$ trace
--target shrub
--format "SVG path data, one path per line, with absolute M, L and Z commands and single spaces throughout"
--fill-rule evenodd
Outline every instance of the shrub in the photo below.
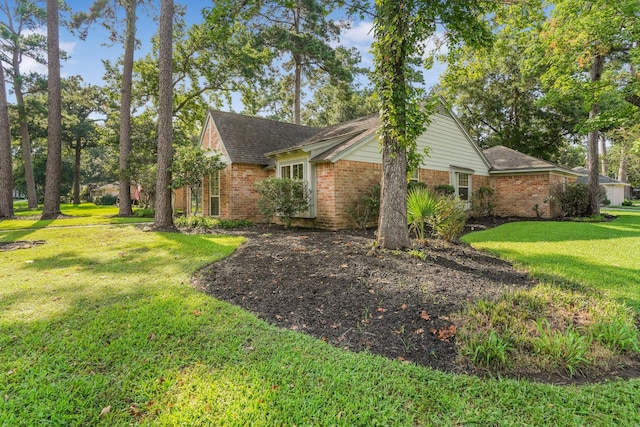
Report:
M 114 195 L 110 195 L 106 194 L 108 195 L 99 196 L 94 199 L 94 203 L 97 205 L 115 205 L 117 202 L 117 196 Z
M 366 229 L 367 225 L 375 218 L 378 217 L 380 205 L 380 192 L 381 188 L 379 184 L 376 184 L 369 189 L 367 193 L 358 199 L 356 203 L 348 208 L 348 213 L 362 229 Z
M 425 234 L 426 226 L 432 221 L 434 216 L 439 209 L 441 204 L 441 197 L 424 187 L 415 187 L 409 191 L 407 199 L 407 221 L 409 225 L 409 229 L 415 233 L 418 240 L 425 241 Z
M 495 204 L 493 200 L 494 193 L 494 189 L 490 187 L 481 186 L 483 187 L 478 188 L 474 193 L 472 204 L 473 204 L 472 209 L 477 215 L 482 216 L 494 216 Z
M 626 199 L 622 202 L 622 206 L 626 206 L 629 207 L 629 206 L 633 206 L 633 204 L 631 200 L 627 199 Z
M 464 203 L 458 199 L 445 196 L 441 196 L 438 208 L 429 221 L 429 223 L 437 237 L 449 242 L 453 241 L 461 235 L 464 230 L 467 218 L 467 215 L 464 209 Z
M 446 184 L 439 184 L 441 185 L 436 185 L 434 186 L 434 190 L 437 194 L 447 196 L 453 196 L 455 193 L 455 189 L 452 185 Z
M 174 224 L 179 227 L 184 227 L 188 228 L 205 230 L 216 229 L 226 229 L 249 226 L 253 226 L 253 222 L 248 220 L 224 220 L 216 218 L 204 216 L 182 216 L 174 218 Z
M 139 208 L 141 209 L 135 209 L 133 213 L 135 217 L 153 218 L 155 214 L 155 210 L 153 209 Z
M 309 201 L 310 197 L 308 187 L 305 181 L 283 178 L 270 178 L 255 183 L 255 189 L 259 193 L 258 206 L 259 210 L 267 219 L 270 223 L 274 216 L 279 217 L 287 228 L 291 227 L 292 221 L 295 216 L 309 208 Z
M 589 196 L 588 185 L 584 183 L 568 183 L 570 184 L 558 185 L 552 191 L 552 196 L 557 202 L 560 209 L 564 216 L 573 217 L 583 217 L 589 215 Z M 605 200 L 606 192 L 603 187 L 600 187 L 598 198 L 600 203 Z

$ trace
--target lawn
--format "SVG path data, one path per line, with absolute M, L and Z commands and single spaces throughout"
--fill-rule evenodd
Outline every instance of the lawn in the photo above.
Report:
M 297 332 L 275 328 L 242 310 L 192 290 L 189 281 L 195 269 L 230 254 L 244 240 L 238 236 L 190 235 L 145 232 L 134 225 L 97 225 L 93 227 L 56 227 L 56 223 L 36 229 L 8 226 L 12 221 L 0 222 L 0 241 L 28 240 L 45 242 L 41 245 L 0 254 L 0 425 L 15 426 L 52 425 L 312 425 L 484 425 L 639 425 L 640 380 L 578 386 L 556 386 L 503 379 L 487 379 L 449 374 L 364 353 L 353 354 Z M 603 224 L 598 242 L 638 244 L 640 237 L 640 215 L 626 214 L 613 223 Z M 477 245 L 514 240 L 509 226 L 471 236 Z M 636 294 L 612 279 L 602 288 L 617 298 L 638 302 L 636 278 Z M 563 273 L 557 265 L 553 270 L 536 272 L 559 278 Z M 577 239 L 566 232 L 550 244 Z M 571 279 L 591 284 L 571 267 Z M 604 270 L 607 262 L 588 261 Z M 631 275 L 640 263 L 625 266 Z M 510 247 L 506 254 L 515 257 L 518 248 Z M 533 261 L 544 258 L 541 254 L 533 254 Z
M 617 210 L 609 209 L 610 213 L 618 216 L 614 221 L 589 223 L 583 222 L 519 222 L 506 224 L 500 227 L 467 235 L 462 240 L 478 248 L 495 253 L 526 269 L 531 273 L 549 283 L 578 288 L 582 286 L 602 291 L 609 297 L 626 303 L 640 313 L 640 210 Z

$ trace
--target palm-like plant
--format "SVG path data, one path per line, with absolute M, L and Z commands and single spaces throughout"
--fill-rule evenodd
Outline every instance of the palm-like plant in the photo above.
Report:
M 430 220 L 438 211 L 440 207 L 441 201 L 440 197 L 436 194 L 423 187 L 417 187 L 409 190 L 407 201 L 407 221 L 409 225 L 409 229 L 415 233 L 416 237 L 419 241 L 424 241 L 425 237 L 426 227 Z

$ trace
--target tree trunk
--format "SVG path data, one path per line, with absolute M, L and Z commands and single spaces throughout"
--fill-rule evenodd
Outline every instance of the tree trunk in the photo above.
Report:
M 162 0 L 161 4 L 159 44 L 159 99 L 158 122 L 158 160 L 154 228 L 161 230 L 174 230 L 173 215 L 171 203 L 171 171 L 173 130 L 172 117 L 173 103 L 172 80 L 172 34 L 174 5 L 172 0 Z
M 409 246 L 409 241 L 407 223 L 407 158 L 406 149 L 390 138 L 385 138 L 383 145 L 383 175 L 381 185 L 381 200 L 378 233 L 378 242 L 381 247 L 389 249 L 403 248 Z
M 74 173 L 73 196 L 73 205 L 80 205 L 80 178 L 81 160 L 82 142 L 80 137 L 78 135 L 75 145 L 71 147 L 74 148 L 75 157 L 74 162 Z
M 126 11 L 126 35 L 124 61 L 123 65 L 121 95 L 120 118 L 119 155 L 119 216 L 132 216 L 130 184 L 129 157 L 131 150 L 131 112 L 132 80 L 135 45 L 136 23 L 136 9 L 138 0 L 128 0 L 125 5 Z
M 302 59 L 300 54 L 294 54 L 295 67 L 294 78 L 294 124 L 301 124 L 301 75 Z
M 19 116 L 20 134 L 24 165 L 28 204 L 29 209 L 33 209 L 37 208 L 38 204 L 33 167 L 31 148 L 28 125 L 26 110 L 22 88 L 22 77 L 16 67 L 16 62 L 14 59 L 14 68 L 15 72 L 14 83 L 14 89 Z
M 294 73 L 294 103 L 293 107 L 294 119 L 295 124 L 301 124 L 301 82 L 302 60 L 302 55 L 298 53 L 294 53 L 293 56 L 295 66 Z M 295 14 L 294 23 L 296 35 L 300 33 L 300 4 L 298 2 Z
M 606 137 L 604 133 L 605 132 L 601 132 L 599 136 L 600 150 L 599 157 L 600 155 L 600 173 L 605 176 L 608 176 L 608 165 L 606 155 L 607 157 Z
M 59 46 L 59 31 L 58 0 L 47 0 L 47 36 L 48 58 L 48 147 L 46 167 L 46 173 L 45 194 L 42 219 L 56 218 L 60 213 L 62 154 L 62 131 L 60 69 Z
M 623 142 L 620 146 L 620 158 L 618 167 L 617 180 L 623 182 L 628 182 L 627 156 L 628 156 L 627 149 Z
M 589 208 L 590 215 L 598 215 L 600 211 L 598 193 L 599 195 L 599 161 L 598 152 L 599 130 L 592 130 L 588 135 L 587 147 L 588 155 L 588 167 L 589 171 L 588 178 Z M 600 81 L 604 66 L 604 58 L 601 54 L 597 54 L 594 59 L 590 72 L 590 78 L 592 82 Z M 589 119 L 594 119 L 600 114 L 600 107 L 598 102 L 594 102 L 589 113 Z
M 12 154 L 8 104 L 5 83 L 4 69 L 0 63 L 0 218 L 10 218 L 14 217 L 13 200 Z

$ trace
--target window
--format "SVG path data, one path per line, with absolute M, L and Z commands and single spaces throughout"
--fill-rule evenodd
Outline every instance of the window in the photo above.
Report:
M 409 181 L 412 182 L 418 182 L 419 180 L 419 168 L 415 168 L 409 172 Z
M 296 163 L 298 164 L 285 165 L 280 167 L 280 178 L 286 178 L 298 180 L 304 180 L 304 163 Z
M 210 216 L 220 216 L 220 172 L 218 169 L 214 174 L 210 175 L 209 181 L 210 187 L 210 208 L 209 212 Z
M 470 201 L 470 179 L 469 174 L 463 173 L 457 173 L 457 193 L 460 199 L 464 201 Z

